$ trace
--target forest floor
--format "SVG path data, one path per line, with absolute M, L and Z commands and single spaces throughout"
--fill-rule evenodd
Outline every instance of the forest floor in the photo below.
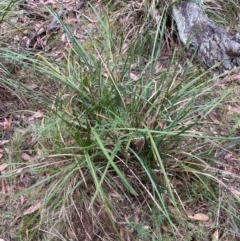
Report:
M 113 240 L 199 240 L 225 241 L 240 240 L 240 80 L 239 67 L 218 77 L 211 71 L 205 69 L 185 53 L 178 39 L 175 25 L 168 7 L 171 1 L 162 1 L 157 11 L 153 10 L 155 1 L 89 1 L 27 0 L 23 1 L 3 1 L 3 16 L 0 23 L 1 38 L 0 49 L 0 136 L 0 237 L 0 241 L 37 240 L 75 240 L 84 241 Z M 236 2 L 230 0 L 227 6 L 221 1 L 209 3 L 210 10 L 221 10 L 220 15 L 226 12 L 221 9 Z M 232 20 L 227 28 L 233 29 Z

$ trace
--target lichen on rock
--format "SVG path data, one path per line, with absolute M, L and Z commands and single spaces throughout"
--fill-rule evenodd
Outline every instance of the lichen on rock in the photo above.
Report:
M 240 39 L 235 36 L 230 34 L 224 29 L 220 27 L 215 24 L 210 20 L 208 18 L 198 4 L 191 2 L 181 2 L 173 5 L 173 16 L 177 25 L 179 36 L 181 41 L 187 48 L 196 52 L 197 59 L 209 67 L 211 67 L 220 62 L 222 63 L 222 68 L 228 70 L 232 69 L 233 64 L 237 65 L 239 61 L 238 62 L 238 57 L 240 57 Z

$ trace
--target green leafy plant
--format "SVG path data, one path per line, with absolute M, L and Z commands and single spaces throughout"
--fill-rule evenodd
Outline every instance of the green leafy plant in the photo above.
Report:
M 126 240 L 126 236 L 136 241 L 139 237 L 148 240 L 184 240 L 184 238 L 203 240 L 204 233 L 212 234 L 214 228 L 224 230 L 223 223 L 216 212 L 223 213 L 223 217 L 230 217 L 238 224 L 237 209 L 239 202 L 237 197 L 227 200 L 226 196 L 218 193 L 223 189 L 229 194 L 231 190 L 217 175 L 222 172 L 217 166 L 214 154 L 222 141 L 235 141 L 238 137 L 227 137 L 213 134 L 208 128 L 207 116 L 221 105 L 230 92 L 226 91 L 216 95 L 216 77 L 212 77 L 211 70 L 205 71 L 198 66 L 183 62 L 183 51 L 175 52 L 167 63 L 162 64 L 163 52 L 166 42 L 168 4 L 164 5 L 163 15 L 151 32 L 148 22 L 150 14 L 143 17 L 144 23 L 135 29 L 134 37 L 129 40 L 122 34 L 115 32 L 115 25 L 105 12 L 101 13 L 89 4 L 90 9 L 97 22 L 97 31 L 83 21 L 89 38 L 86 42 L 80 43 L 67 25 L 58 19 L 71 47 L 64 55 L 62 62 L 55 62 L 41 52 L 36 56 L 2 49 L 2 56 L 9 60 L 14 60 L 18 66 L 27 71 L 32 71 L 36 77 L 36 82 L 48 85 L 55 89 L 54 94 L 48 95 L 41 90 L 32 90 L 26 83 L 9 78 L 4 78 L 0 81 L 21 91 L 23 95 L 48 110 L 44 123 L 36 124 L 27 130 L 37 139 L 33 151 L 38 154 L 31 164 L 20 163 L 5 174 L 3 178 L 17 177 L 16 169 L 27 168 L 36 181 L 29 187 L 18 193 L 14 197 L 35 193 L 36 200 L 41 200 L 41 207 L 24 218 L 21 237 L 30 240 L 58 240 L 94 238 L 102 233 L 107 240 Z M 212 226 L 194 224 L 194 213 L 207 216 L 210 220 Z M 134 214 L 136 220 L 131 223 L 131 219 Z M 143 223 L 150 227 L 154 228 L 146 229 Z M 201 226 L 201 230 L 196 235 L 197 229 Z M 137 229 L 137 234 L 129 229 Z M 94 227 L 89 232 L 88 227 Z M 210 201 L 213 205 L 208 208 Z M 122 230 L 127 232 L 125 237 Z M 231 202 L 235 203 L 230 207 Z

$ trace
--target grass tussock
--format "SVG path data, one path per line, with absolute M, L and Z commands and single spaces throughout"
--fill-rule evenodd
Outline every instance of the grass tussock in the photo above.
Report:
M 22 105 L 21 111 L 0 111 L 0 123 L 8 123 L 9 128 L 1 128 L 0 137 L 8 142 L 0 142 L 0 155 L 4 149 L 4 154 L 0 159 L 3 198 L 0 203 L 5 228 L 1 230 L 3 239 L 10 240 L 201 240 L 239 240 L 239 113 L 237 108 L 239 88 L 234 82 L 228 89 L 210 70 L 205 70 L 195 63 L 192 56 L 187 60 L 184 49 L 179 46 L 170 7 L 173 2 L 167 1 L 119 1 L 94 1 L 84 6 L 81 25 L 88 37 L 83 41 L 74 31 L 74 25 L 70 15 L 58 20 L 60 25 L 58 34 L 64 48 L 59 52 L 59 46 L 36 52 L 24 49 L 23 44 L 18 50 L 1 46 L 2 69 L 7 73 L 0 79 L 1 86 L 10 91 Z M 218 1 L 219 6 L 233 6 L 235 1 L 224 2 Z M 47 10 L 51 15 L 55 14 L 48 6 Z M 4 23 L 11 17 L 6 15 Z

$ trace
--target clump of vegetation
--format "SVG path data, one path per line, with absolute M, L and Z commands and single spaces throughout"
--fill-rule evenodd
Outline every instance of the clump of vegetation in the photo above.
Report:
M 179 44 L 171 15 L 171 1 L 163 1 L 158 5 L 153 1 L 120 1 L 116 3 L 112 1 L 93 1 L 81 6 L 81 24 L 73 22 L 70 9 L 61 19 L 49 6 L 43 16 L 55 16 L 59 24 L 58 32 L 44 32 L 44 36 L 39 35 L 35 44 L 29 50 L 22 42 L 17 50 L 1 44 L 2 69 L 7 73 L 0 80 L 4 92 L 9 91 L 21 108 L 12 110 L 13 104 L 5 112 L 0 108 L 1 139 L 7 142 L 0 142 L 0 153 L 3 202 L 1 202 L 4 227 L 0 238 L 9 240 L 112 240 L 237 240 L 239 236 L 239 161 L 239 112 L 237 108 L 239 101 L 238 93 L 239 87 L 234 82 L 226 89 L 225 84 L 209 70 L 205 70 L 185 54 L 185 50 Z M 18 0 L 4 10 L 7 14 L 2 23 L 8 25 L 20 3 Z M 26 34 L 14 25 L 22 39 L 33 39 L 30 31 Z M 48 41 L 53 45 L 57 38 L 62 39 L 58 46 L 47 48 Z M 226 81 L 237 76 L 235 72 L 224 77 Z M 40 41 L 41 50 L 36 49 Z M 5 98 L 4 103 L 12 102 Z

